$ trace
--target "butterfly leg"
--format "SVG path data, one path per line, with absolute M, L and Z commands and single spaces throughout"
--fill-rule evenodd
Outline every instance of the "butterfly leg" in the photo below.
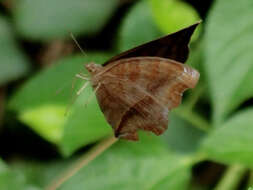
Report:
M 80 95 L 83 90 L 88 86 L 89 82 L 85 82 L 83 86 L 80 88 L 76 94 L 79 95 Z
M 138 141 L 138 135 L 137 131 L 133 131 L 135 132 L 129 132 L 118 135 L 117 138 L 122 139 L 130 140 L 134 141 Z
M 75 101 L 77 98 L 81 93 L 87 86 L 89 82 L 89 79 L 87 75 L 80 73 L 79 73 L 75 75 L 75 78 L 73 78 L 72 83 L 71 98 L 72 96 L 71 101 L 68 105 L 66 110 L 65 114 L 66 116 L 69 110 L 71 104 L 72 105 Z M 83 85 L 78 91 L 76 94 L 77 95 L 73 97 L 73 92 L 76 81 L 76 78 L 79 78 L 86 81 Z
M 80 73 L 75 75 L 77 79 L 78 78 L 79 78 L 83 80 L 86 80 L 88 82 L 85 82 L 83 86 L 78 90 L 77 95 L 80 95 L 83 90 L 87 87 L 89 79 L 87 76 L 87 75 Z
M 88 75 L 82 74 L 83 73 L 79 73 L 75 75 L 77 79 L 78 78 L 83 79 L 83 80 L 87 80 L 88 81 L 89 80 Z
M 94 91 L 88 98 L 84 105 L 85 106 L 89 103 L 96 93 L 100 87 L 101 85 L 101 83 L 98 83 L 97 87 L 94 89 Z

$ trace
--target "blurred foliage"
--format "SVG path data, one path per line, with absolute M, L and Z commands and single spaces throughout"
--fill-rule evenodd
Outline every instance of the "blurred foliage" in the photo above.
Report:
M 74 99 L 77 98 L 74 104 L 72 104 L 71 95 L 73 78 L 77 72 L 78 73 L 84 70 L 83 63 L 87 63 L 94 60 L 97 63 L 103 63 L 109 56 L 107 54 L 99 53 L 89 53 L 88 58 L 81 55 L 66 58 L 53 65 L 53 66 L 45 70 L 28 82 L 14 95 L 9 103 L 10 109 L 14 109 L 20 113 L 19 118 L 33 129 L 40 135 L 49 141 L 58 144 L 63 154 L 68 155 L 81 146 L 88 144 L 110 134 L 111 130 L 100 111 L 95 98 L 91 99 L 86 106 L 84 106 L 85 102 L 92 94 L 91 88 L 86 88 L 83 94 L 77 97 L 73 96 Z M 77 81 L 75 85 L 77 90 L 79 88 L 83 81 Z M 35 90 L 38 85 L 40 89 L 35 91 Z M 29 94 L 33 94 L 32 98 Z M 70 109 L 67 109 L 68 105 Z
M 16 42 L 13 30 L 8 19 L 0 15 L 0 61 L 1 59 L 0 66 L 0 85 L 2 85 L 12 80 L 18 79 L 20 77 L 26 74 L 29 70 L 29 62 L 27 58 L 20 48 L 19 48 L 17 43 Z
M 32 185 L 28 184 L 24 175 L 19 171 L 13 171 L 1 161 L 0 162 L 0 189 L 17 190 L 23 190 L 21 189 L 30 190 L 38 190 L 41 189 L 37 187 Z
M 141 2 L 136 3 L 136 5 L 130 9 L 125 18 L 123 18 L 121 27 L 119 31 L 118 47 L 120 51 L 125 51 L 129 49 L 153 39 L 157 38 L 162 35 L 162 32 L 155 25 L 155 23 L 153 19 L 152 20 L 152 15 L 151 8 L 148 3 L 144 1 L 139 1 Z M 140 26 L 141 30 L 136 30 L 136 28 L 139 28 Z
M 252 126 L 253 122 L 253 118 L 252 116 L 253 112 L 253 108 L 247 109 L 240 112 L 236 114 L 227 121 L 210 135 L 205 140 L 203 144 L 203 148 L 206 153 L 211 158 L 215 160 L 219 160 L 226 163 L 237 163 L 235 162 L 243 163 L 244 165 L 253 168 L 252 156 L 253 152 L 252 146 L 253 146 L 252 138 L 253 128 Z
M 253 12 L 249 10 L 253 6 L 252 1 L 248 0 L 241 1 L 238 7 L 235 0 L 228 3 L 225 1 L 217 1 L 210 12 L 207 22 L 205 40 L 206 45 L 205 58 L 204 64 L 208 78 L 210 88 L 211 98 L 214 110 L 213 115 L 214 122 L 219 126 L 233 110 L 235 110 L 241 103 L 253 96 L 253 87 L 252 83 L 253 79 L 253 63 L 252 65 L 253 57 L 251 51 L 253 45 L 251 42 L 253 27 L 253 21 L 251 18 Z
M 165 33 L 171 33 L 184 27 L 186 27 L 199 20 L 200 20 L 199 16 L 197 12 L 194 8 L 192 8 L 190 4 L 181 1 L 175 0 L 159 0 L 161 1 L 154 0 L 150 0 L 151 5 L 152 15 L 154 18 L 155 23 L 158 25 L 159 29 Z M 199 26 L 194 33 L 192 37 L 192 41 L 193 41 L 197 38 L 199 34 L 199 30 L 201 26 Z
M 15 5 L 15 9 L 13 10 L 13 14 L 18 32 L 23 36 L 29 39 L 33 39 L 48 40 L 56 38 L 60 38 L 68 36 L 70 32 L 74 33 L 76 35 L 85 34 L 83 35 L 93 34 L 101 30 L 113 13 L 117 5 L 118 1 L 116 0 L 105 1 L 97 0 L 77 0 L 73 1 L 65 0 L 42 0 L 21 0 Z
M 155 137 L 153 135 L 148 137 L 146 136 L 142 137 L 138 143 L 121 141 L 107 151 L 93 162 L 85 168 L 81 169 L 73 178 L 65 183 L 60 189 L 88 189 L 92 190 L 99 189 L 109 189 L 113 190 L 120 189 L 175 189 L 184 189 L 189 181 L 190 173 L 190 167 L 191 163 L 190 160 L 180 156 L 177 156 L 167 150 L 166 146 Z
M 28 127 L 40 138 L 54 146 L 54 152 L 61 154 L 56 158 L 36 160 L 32 157 L 15 155 L 0 162 L 0 189 L 21 190 L 32 190 L 43 189 L 58 176 L 79 157 L 78 152 L 90 154 L 87 150 L 102 139 L 112 135 L 112 131 L 99 108 L 90 85 L 79 96 L 75 94 L 85 82 L 74 77 L 76 73 L 88 74 L 82 65 L 92 62 L 101 64 L 115 54 L 180 29 L 201 20 L 197 10 L 186 1 L 174 0 L 143 0 L 128 2 L 116 0 L 105 1 L 95 0 L 26 0 L 10 1 L 0 1 L 0 10 L 4 10 L 0 17 L 0 103 L 3 107 L 0 111 L 0 121 L 4 115 L 0 136 L 5 131 Z M 253 183 L 253 172 L 251 171 L 248 178 L 244 177 L 245 172 L 253 167 L 253 113 L 251 100 L 253 93 L 253 56 L 252 52 L 253 20 L 253 4 L 251 0 L 218 0 L 213 1 L 206 18 L 202 18 L 201 30 L 196 31 L 190 44 L 191 53 L 187 63 L 198 69 L 201 75 L 200 82 L 196 88 L 185 93 L 182 105 L 171 112 L 169 127 L 165 134 L 159 137 L 141 132 L 139 142 L 119 141 L 65 182 L 59 189 L 155 189 L 171 189 L 175 190 L 190 189 L 210 189 L 214 187 L 218 190 L 248 189 Z M 85 55 L 72 49 L 71 54 L 54 51 L 55 56 L 47 63 L 41 59 L 53 50 L 48 47 L 58 41 L 64 50 L 69 42 L 69 32 L 73 33 L 79 42 L 100 39 L 106 32 L 110 34 L 115 31 L 109 40 L 103 39 L 105 43 L 113 40 L 113 46 L 101 51 L 100 40 L 90 48 L 84 45 Z M 208 175 L 216 175 L 216 181 L 212 179 L 210 184 L 204 184 L 193 174 L 197 166 L 207 160 L 228 166 L 222 177 L 216 173 Z M 4 94 L 7 94 L 7 104 L 4 105 Z M 6 142 L 1 141 L 3 146 L 9 147 Z

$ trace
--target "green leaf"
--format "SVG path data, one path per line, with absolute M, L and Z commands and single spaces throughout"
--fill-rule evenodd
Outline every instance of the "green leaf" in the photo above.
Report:
M 20 113 L 19 118 L 22 121 L 28 125 L 35 131 L 38 133 L 46 139 L 54 143 L 58 143 L 61 139 L 62 135 L 62 127 L 65 123 L 67 119 L 65 115 L 66 110 L 66 106 L 60 105 L 56 105 L 52 104 L 50 105 L 42 105 L 33 109 L 24 111 Z
M 198 82 L 197 86 L 193 89 L 189 90 L 192 94 L 192 96 L 196 96 L 194 104 L 195 103 L 200 99 L 204 99 L 208 103 L 210 99 L 208 89 L 208 82 L 206 74 L 204 67 L 204 61 L 205 47 L 203 42 L 203 38 L 202 38 L 196 43 L 194 43 L 190 44 L 190 52 L 189 57 L 186 64 L 196 69 L 200 74 L 199 82 Z M 198 112 L 202 112 L 201 111 L 198 106 L 198 108 L 196 108 Z
M 8 166 L 4 164 L 2 160 L 0 160 L 0 189 L 16 190 L 39 190 L 39 188 L 32 185 L 26 183 L 26 179 L 24 175 L 21 173 L 17 171 L 12 171 L 12 170 L 8 168 Z
M 69 93 L 71 89 L 71 84 L 74 77 L 76 73 L 80 72 L 84 64 L 87 60 L 84 56 L 76 56 L 74 57 L 70 57 L 59 61 L 55 64 L 34 76 L 29 80 L 19 89 L 17 91 L 11 99 L 9 103 L 9 108 L 15 110 L 19 112 L 29 111 L 32 109 L 37 108 L 41 106 L 53 104 L 65 106 L 69 99 Z
M 45 162 L 41 162 L 28 160 L 16 160 L 10 164 L 12 169 L 21 173 L 25 176 L 27 183 L 31 184 L 34 186 L 36 186 L 44 189 L 47 186 L 54 180 L 56 179 L 56 177 L 61 175 L 69 166 L 75 160 L 73 159 L 69 159 L 65 160 L 57 160 Z
M 224 120 L 226 116 L 234 110 L 244 101 L 253 96 L 253 87 L 252 83 L 253 79 L 253 55 L 251 50 L 253 49 L 252 39 L 253 31 L 253 19 L 252 21 L 253 14 L 252 10 L 253 4 L 252 0 L 244 0 L 240 1 L 240 6 L 238 6 L 238 1 L 234 0 L 229 1 L 217 0 L 214 5 L 208 17 L 206 30 L 205 41 L 206 50 L 205 67 L 209 81 L 210 90 L 214 113 L 213 117 L 214 121 L 217 126 Z
M 164 33 L 171 33 L 181 29 L 195 23 L 200 20 L 200 18 L 196 10 L 190 5 L 185 2 L 183 2 L 179 0 L 149 0 L 151 6 L 152 14 L 153 17 L 155 22 L 159 28 Z M 196 40 L 199 34 L 200 28 L 199 26 L 196 31 L 194 33 L 192 39 Z
M 165 140 L 168 145 L 170 150 L 183 154 L 195 153 L 194 152 L 198 149 L 200 142 L 203 138 L 206 133 L 196 128 L 193 124 L 181 117 L 179 113 L 177 112 L 171 112 L 169 118 L 170 122 L 167 130 L 162 137 Z M 180 113 L 180 108 L 179 111 Z
M 206 80 L 206 76 L 205 75 L 203 66 L 204 58 L 204 48 L 203 38 L 201 38 L 199 42 L 198 40 L 198 43 L 190 44 L 190 53 L 187 62 L 187 64 L 196 69 L 197 69 L 200 74 L 201 74 L 200 79 L 201 81 Z
M 17 45 L 15 40 L 14 39 L 14 35 L 11 27 L 10 24 L 7 19 L 1 16 L 0 17 L 0 69 L 0 85 L 4 84 L 12 80 L 18 79 L 20 77 L 24 75 L 28 72 L 29 68 L 29 62 L 26 57 Z
M 253 144 L 253 110 L 252 108 L 241 112 L 237 114 L 222 125 L 221 127 L 214 130 L 203 143 L 202 147 L 202 151 L 208 156 L 208 158 L 212 159 L 229 164 L 233 163 L 233 164 L 237 163 L 245 165 L 253 168 L 253 162 L 252 158 L 253 154 L 253 148 L 252 150 Z
M 186 18 L 181 19 L 181 21 L 179 17 L 174 17 L 173 14 L 169 14 L 167 7 L 163 5 L 170 1 L 154 1 L 150 2 L 146 0 L 141 0 L 133 6 L 124 19 L 121 26 L 119 33 L 118 46 L 120 51 L 124 51 L 142 44 L 160 37 L 164 34 L 168 34 L 174 32 L 192 24 L 199 20 L 199 16 L 194 17 L 193 15 L 197 15 L 194 9 L 189 6 L 184 4 L 186 3 L 176 2 L 175 8 L 174 6 L 175 2 L 170 9 L 174 10 L 179 7 L 183 7 L 182 9 L 187 9 L 187 11 L 183 11 L 186 15 L 183 16 Z M 194 33 L 195 40 L 199 33 L 199 29 L 196 30 L 198 31 Z M 177 13 L 182 15 L 181 8 L 178 10 L 176 10 Z M 162 14 L 166 14 L 166 18 L 164 19 Z M 190 18 L 189 14 L 192 14 Z M 188 14 L 188 12 L 192 12 Z
M 107 123 L 104 116 L 99 107 L 94 93 L 89 85 L 82 94 L 78 98 L 73 106 L 73 110 L 65 124 L 62 141 L 61 142 L 61 150 L 64 155 L 67 156 L 69 155 L 79 148 L 85 145 L 93 142 L 108 135 L 113 133 L 111 126 Z
M 64 115 L 68 102 L 72 98 L 70 97 L 71 87 L 71 82 L 74 77 L 74 75 L 80 71 L 85 60 L 82 56 L 78 56 L 65 59 L 60 61 L 56 64 L 40 73 L 32 78 L 19 89 L 10 100 L 9 105 L 9 109 L 16 111 L 19 119 L 30 127 L 41 136 L 45 139 L 53 143 L 59 143 L 62 137 L 64 124 L 66 120 L 66 116 Z M 62 90 L 59 95 L 56 93 L 60 90 Z
M 134 6 L 128 13 L 124 19 L 121 26 L 119 33 L 119 38 L 118 42 L 119 48 L 120 51 L 124 51 L 154 39 L 160 37 L 162 34 L 157 27 L 153 21 L 150 7 L 147 1 L 139 1 L 139 2 L 134 5 Z
M 98 0 L 77 0 L 73 1 L 65 0 L 21 0 L 17 2 L 15 9 L 13 11 L 16 24 L 18 30 L 24 37 L 42 40 L 47 40 L 55 38 L 60 38 L 68 36 L 70 31 L 76 35 L 81 35 L 79 34 L 88 35 L 93 34 L 100 31 L 105 25 L 108 20 L 112 15 L 117 6 L 118 2 L 117 0 L 104 1 Z
M 83 70 L 83 64 L 93 61 L 97 63 L 103 63 L 109 56 L 106 54 L 96 53 L 90 54 L 90 52 L 88 57 L 78 56 L 66 58 L 60 61 L 37 75 L 27 82 L 11 99 L 8 108 L 18 112 L 18 118 L 25 123 L 45 139 L 53 143 L 58 144 L 65 154 L 68 155 L 80 147 L 97 140 L 111 132 L 111 127 L 108 127 L 101 112 L 96 103 L 96 98 L 94 97 L 87 107 L 83 106 L 85 102 L 92 93 L 91 88 L 87 88 L 78 98 L 75 104 L 71 105 L 71 110 L 67 116 L 64 114 L 71 100 L 70 94 L 72 90 L 71 84 L 76 74 Z M 83 81 L 80 81 L 76 88 L 78 88 Z M 60 94 L 56 93 L 61 90 Z
M 157 137 L 151 136 L 144 136 L 144 134 L 138 142 L 131 142 L 121 141 L 114 145 L 104 153 L 91 162 L 89 165 L 83 168 L 71 178 L 62 185 L 59 189 L 63 190 L 68 189 L 76 190 L 83 189 L 90 189 L 88 190 L 97 189 L 111 190 L 118 189 L 126 190 L 133 189 L 150 189 L 154 190 L 165 189 L 185 189 L 189 181 L 191 162 L 189 158 L 176 155 L 168 152 L 164 144 Z

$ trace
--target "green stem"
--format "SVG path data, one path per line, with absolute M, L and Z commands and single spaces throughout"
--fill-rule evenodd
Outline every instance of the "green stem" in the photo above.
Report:
M 205 89 L 204 85 L 200 84 L 199 84 L 197 88 L 193 90 L 194 91 L 190 94 L 189 95 L 189 96 L 186 101 L 185 104 L 188 110 L 192 110 L 195 105 L 197 102 L 199 98 L 203 93 Z
M 5 104 L 5 89 L 6 88 L 2 87 L 0 89 L 0 128 L 1 128 L 4 116 Z
M 251 169 L 248 183 L 248 187 L 251 187 L 253 190 L 253 171 Z
M 197 128 L 203 131 L 208 132 L 211 127 L 208 122 L 197 114 L 192 111 L 193 110 L 188 110 L 186 106 L 181 105 L 180 107 L 174 110 L 174 113 L 183 119 L 184 119 L 190 123 Z
M 100 143 L 93 147 L 90 151 L 86 153 L 77 160 L 71 167 L 61 174 L 62 175 L 52 181 L 45 189 L 46 190 L 55 190 L 59 187 L 70 178 L 74 175 L 82 168 L 87 165 L 111 146 L 115 143 L 116 143 L 118 139 L 113 136 L 110 137 L 100 142 Z
M 228 167 L 225 173 L 222 178 L 219 182 L 214 189 L 215 190 L 232 190 L 236 189 L 238 185 L 241 180 L 241 178 L 245 173 L 247 169 L 247 168 L 241 165 L 237 164 L 236 164 Z
M 205 153 L 201 152 L 196 152 L 198 153 L 193 154 L 191 160 L 191 165 L 194 165 L 203 161 L 207 159 L 207 155 Z
M 185 103 L 176 109 L 175 108 L 174 113 L 183 119 L 187 121 L 193 125 L 195 127 L 201 130 L 206 132 L 210 130 L 208 129 L 211 129 L 211 125 L 204 119 L 198 114 L 197 115 L 194 111 L 193 113 L 193 108 L 201 95 L 202 95 L 205 89 L 205 85 L 201 83 L 202 84 L 199 84 L 195 90 L 190 94 Z

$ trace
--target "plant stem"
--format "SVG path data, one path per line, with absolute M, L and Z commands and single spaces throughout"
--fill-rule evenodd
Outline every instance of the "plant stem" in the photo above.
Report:
M 188 110 L 186 106 L 181 105 L 180 107 L 174 110 L 174 113 L 178 115 L 180 117 L 184 119 L 190 123 L 195 127 L 203 131 L 208 132 L 211 127 L 207 121 L 199 116 L 199 115 L 195 113 L 191 110 Z
M 61 186 L 62 184 L 70 178 L 82 168 L 88 164 L 89 163 L 106 150 L 118 140 L 118 139 L 113 136 L 102 141 L 97 145 L 92 148 L 88 153 L 86 153 L 82 156 L 68 169 L 59 177 L 45 188 L 47 190 L 54 190 Z
M 5 89 L 6 88 L 2 87 L 0 89 L 0 128 L 1 128 L 4 116 L 5 104 Z
M 202 84 L 200 84 L 189 96 L 185 103 L 188 110 L 192 110 L 199 98 L 203 93 L 205 89 L 205 86 Z
M 253 171 L 251 170 L 250 169 L 250 174 L 248 182 L 248 187 L 252 187 L 253 189 Z
M 194 165 L 207 159 L 207 155 L 205 153 L 201 152 L 196 152 L 198 153 L 193 154 L 192 162 L 191 165 Z
M 243 174 L 245 174 L 246 170 L 247 170 L 246 167 L 243 166 L 238 164 L 236 164 L 228 167 L 225 173 L 222 178 L 219 182 L 214 189 L 215 190 L 232 190 L 236 189 L 240 181 Z

